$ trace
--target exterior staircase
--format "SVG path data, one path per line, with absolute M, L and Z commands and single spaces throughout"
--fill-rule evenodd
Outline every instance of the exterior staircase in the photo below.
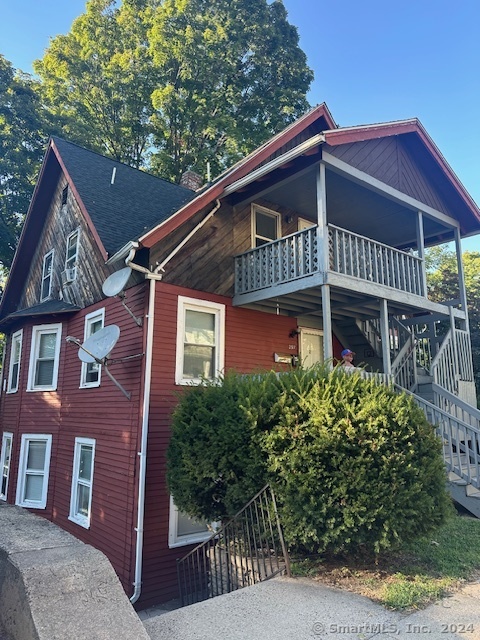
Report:
M 392 317 L 390 330 L 393 378 L 399 390 L 411 393 L 431 424 L 435 426 L 443 444 L 443 454 L 448 476 L 449 487 L 453 499 L 475 516 L 480 518 L 480 411 L 469 400 L 475 397 L 475 391 L 470 343 L 466 338 L 465 331 L 454 328 L 442 336 L 432 336 L 432 331 L 419 330 L 420 324 L 405 323 Z

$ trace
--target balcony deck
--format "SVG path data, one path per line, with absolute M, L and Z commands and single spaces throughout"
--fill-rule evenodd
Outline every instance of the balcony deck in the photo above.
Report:
M 332 225 L 328 225 L 328 258 L 322 262 L 329 265 L 327 269 L 321 270 L 322 259 L 319 248 L 318 228 L 314 226 L 253 249 L 235 257 L 235 291 L 234 304 L 238 305 L 259 303 L 285 296 L 299 295 L 326 283 L 361 297 L 370 296 L 384 297 L 396 304 L 426 309 L 440 305 L 428 302 L 425 281 L 423 259 L 412 253 L 403 251 Z M 295 312 L 295 303 L 290 311 Z M 302 306 L 297 304 L 299 313 Z

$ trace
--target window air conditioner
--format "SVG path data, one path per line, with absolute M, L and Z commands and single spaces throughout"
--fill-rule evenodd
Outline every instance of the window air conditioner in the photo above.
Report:
M 69 269 L 65 269 L 61 274 L 62 285 L 63 284 L 67 284 L 75 280 L 75 268 L 71 268 Z

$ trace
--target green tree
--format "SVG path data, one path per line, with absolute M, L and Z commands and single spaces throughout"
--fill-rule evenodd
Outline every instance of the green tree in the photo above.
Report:
M 41 104 L 30 76 L 15 71 L 11 64 L 4 56 L 0 55 L 0 267 L 9 268 L 14 254 L 24 216 L 27 210 L 47 139 Z
M 134 166 L 143 166 L 177 182 L 187 168 L 204 174 L 208 161 L 214 174 L 249 152 L 292 121 L 307 109 L 306 95 L 313 76 L 299 47 L 297 29 L 288 23 L 285 8 L 280 0 L 218 0 L 214 3 L 203 0 L 124 0 L 120 6 L 113 0 L 88 0 L 85 13 L 74 21 L 70 33 L 53 39 L 43 59 L 35 63 L 34 68 L 40 78 L 43 99 L 56 119 L 64 122 L 64 136 Z
M 148 51 L 147 26 L 143 3 L 125 0 L 118 9 L 115 0 L 88 0 L 86 7 L 86 12 L 74 21 L 70 33 L 53 38 L 43 58 L 34 62 L 34 69 L 41 79 L 40 93 L 44 102 L 54 119 L 62 123 L 62 135 L 68 139 L 93 149 L 137 168 L 145 164 L 151 133 L 150 122 L 153 110 L 150 97 L 155 87 L 154 72 Z
M 264 0 L 218 0 L 213 3 L 207 0 L 166 0 L 156 12 L 150 37 L 152 55 L 162 81 L 153 94 L 156 151 L 153 162 L 161 173 L 178 180 L 184 170 L 192 167 L 202 173 L 208 161 L 214 172 L 218 172 L 251 151 L 303 113 L 309 107 L 305 97 L 314 76 L 306 63 L 306 57 L 299 47 L 297 29 L 287 22 L 286 10 L 280 0 L 269 4 Z
M 430 298 L 435 301 L 442 302 L 447 300 L 458 299 L 459 295 L 458 282 L 458 271 L 456 254 L 445 245 L 441 245 L 428 250 L 426 258 L 427 272 L 427 279 Z M 480 252 L 466 251 L 462 257 L 468 308 L 474 370 L 477 393 L 477 397 L 480 393 Z

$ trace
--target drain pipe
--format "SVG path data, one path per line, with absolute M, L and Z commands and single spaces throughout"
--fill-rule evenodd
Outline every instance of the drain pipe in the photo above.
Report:
M 145 357 L 145 379 L 143 399 L 141 437 L 139 456 L 138 505 L 137 511 L 136 542 L 134 592 L 130 599 L 131 604 L 136 603 L 141 594 L 144 532 L 145 499 L 146 481 L 147 451 L 152 369 L 154 325 L 154 316 L 156 281 L 161 281 L 165 265 L 169 262 L 188 241 L 214 214 L 219 208 L 221 203 L 217 200 L 214 208 L 207 215 L 175 248 L 153 271 L 134 263 L 133 260 L 139 247 L 139 243 L 133 243 L 129 254 L 124 263 L 131 268 L 144 274 L 149 283 L 149 297 L 147 319 Z

